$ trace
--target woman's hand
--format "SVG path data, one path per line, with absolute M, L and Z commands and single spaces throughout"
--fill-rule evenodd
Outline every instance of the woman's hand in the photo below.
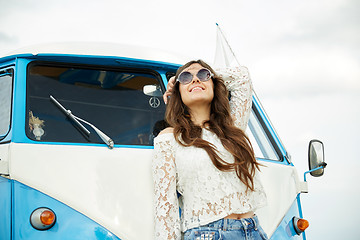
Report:
M 163 99 L 165 103 L 166 105 L 168 101 L 168 97 L 170 97 L 172 93 L 173 88 L 175 84 L 175 76 L 174 76 L 170 78 L 167 85 L 167 89 L 165 93 L 163 95 Z

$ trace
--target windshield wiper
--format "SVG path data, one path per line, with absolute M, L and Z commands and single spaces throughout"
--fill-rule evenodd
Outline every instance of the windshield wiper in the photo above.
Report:
M 81 132 L 88 136 L 90 135 L 90 131 L 89 131 L 84 127 L 85 126 L 78 121 L 80 121 L 90 126 L 104 142 L 111 150 L 114 146 L 114 141 L 104 133 L 97 128 L 92 124 L 72 114 L 70 110 L 65 109 L 51 94 L 50 96 L 50 100 L 67 116 L 77 127 Z
M 77 117 L 73 115 L 70 110 L 65 109 L 51 94 L 50 96 L 50 100 L 66 115 L 76 126 L 79 130 L 87 136 L 89 137 L 90 133 L 90 131 L 89 131 L 74 117 Z

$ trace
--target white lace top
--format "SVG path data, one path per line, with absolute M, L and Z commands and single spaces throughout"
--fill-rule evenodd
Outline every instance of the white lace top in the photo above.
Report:
M 205 150 L 191 146 L 187 147 L 182 146 L 176 142 L 173 133 L 164 133 L 154 139 L 153 173 L 155 192 L 155 239 L 181 239 L 181 233 L 188 229 L 207 224 L 225 217 L 233 213 L 239 214 L 254 211 L 266 204 L 266 196 L 256 171 L 254 178 L 254 191 L 246 191 L 246 186 L 240 181 L 235 172 L 224 172 L 217 169 L 213 164 Z M 222 76 L 228 89 L 231 93 L 231 110 L 236 126 L 245 131 L 250 113 L 252 101 L 252 87 L 250 77 L 246 67 L 240 67 L 233 69 L 224 69 L 216 71 Z M 223 146 L 219 138 L 213 133 L 203 127 L 202 138 L 214 144 L 219 152 L 221 158 L 229 162 L 234 161 L 233 157 Z M 178 212 L 181 207 L 181 218 Z

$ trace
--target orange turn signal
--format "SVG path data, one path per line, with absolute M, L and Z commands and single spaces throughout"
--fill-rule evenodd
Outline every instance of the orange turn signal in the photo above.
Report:
M 40 219 L 43 224 L 46 225 L 51 225 L 53 224 L 55 220 L 55 216 L 54 212 L 53 212 L 49 210 L 44 210 L 40 215 Z
M 309 222 L 307 220 L 295 217 L 293 219 L 293 223 L 296 233 L 299 235 L 306 230 L 309 226 Z
M 297 222 L 297 228 L 298 226 L 299 230 L 304 231 L 309 227 L 309 222 L 307 220 L 303 219 L 299 219 Z
M 45 230 L 49 229 L 54 225 L 56 220 L 56 216 L 54 212 L 50 209 L 45 207 L 41 207 L 33 211 L 30 217 L 30 222 L 33 227 L 38 230 Z

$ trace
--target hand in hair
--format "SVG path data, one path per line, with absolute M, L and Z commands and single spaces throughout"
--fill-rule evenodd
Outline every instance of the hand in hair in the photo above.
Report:
M 167 104 L 168 98 L 169 97 L 171 96 L 173 87 L 174 87 L 175 83 L 175 76 L 174 76 L 170 78 L 167 85 L 167 89 L 163 96 L 163 101 L 164 99 L 165 104 Z

